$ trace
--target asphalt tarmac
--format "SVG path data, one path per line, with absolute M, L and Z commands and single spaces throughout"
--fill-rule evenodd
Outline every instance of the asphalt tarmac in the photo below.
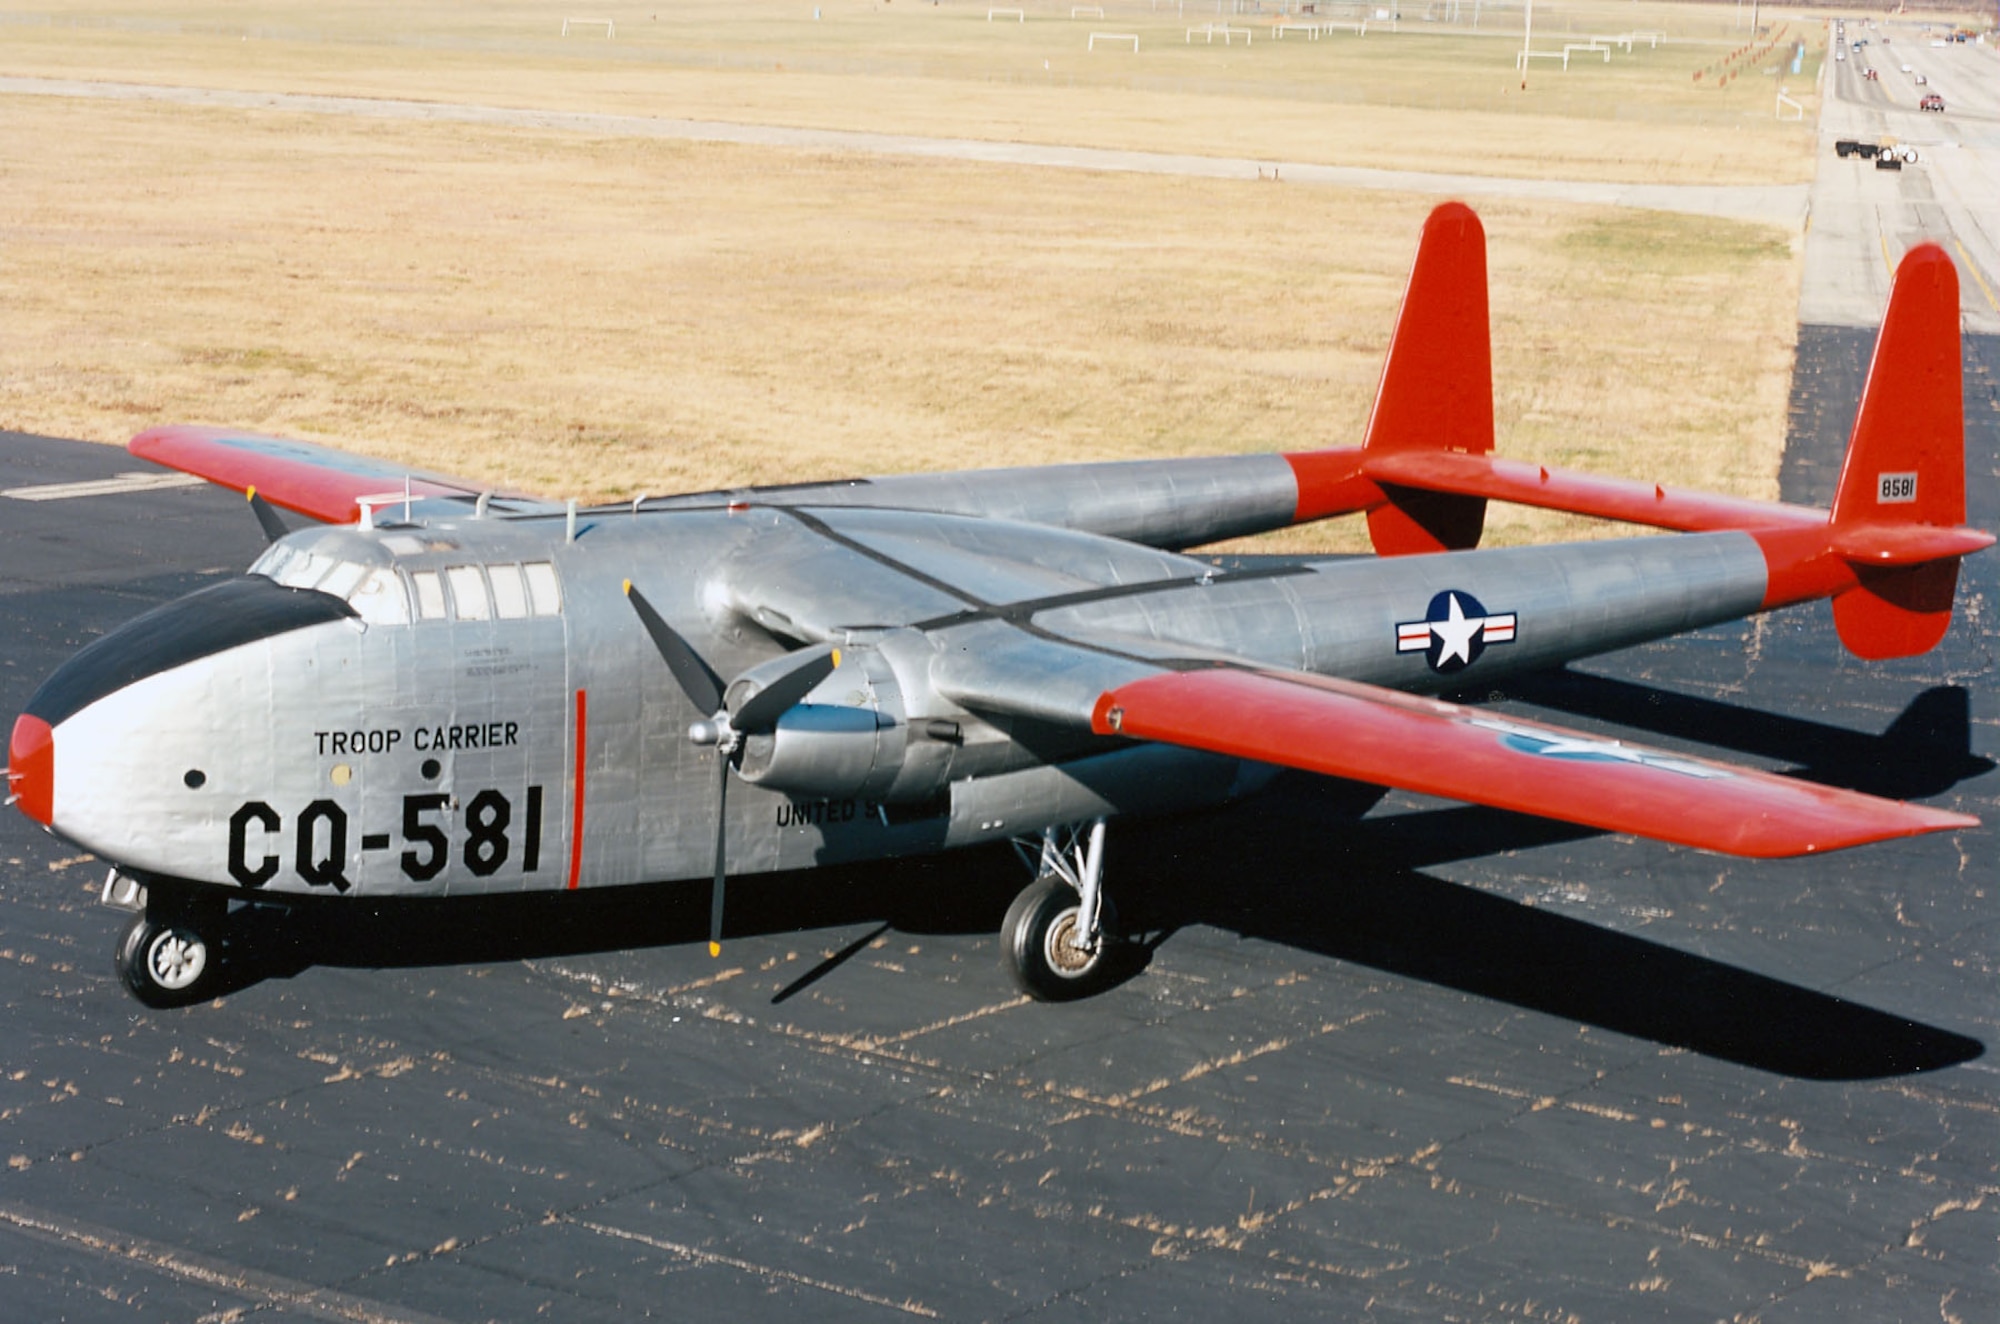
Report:
M 1062 1319 L 1982 1320 L 2000 1318 L 2000 1072 L 1994 828 L 1785 862 L 1740 861 L 1300 776 L 1237 809 L 1112 828 L 1107 878 L 1126 925 L 1146 935 L 1129 980 L 1092 1002 L 1048 1007 L 1012 995 L 992 935 L 1025 874 L 1005 851 L 738 881 L 722 960 L 705 954 L 706 884 L 613 897 L 328 908 L 254 931 L 260 975 L 210 1005 L 157 1014 L 128 999 L 109 970 L 121 916 L 94 903 L 103 870 L 11 812 L 0 818 L 0 1316 L 26 1320 L 626 1320 L 644 1317 Z M 1967 563 L 1952 636 L 1929 656 L 1873 666 L 1844 656 L 1823 604 L 1620 654 L 1509 687 L 1517 709 L 2000 818 L 1994 624 L 2000 555 Z M 0 433 L 0 710 L 11 711 L 74 648 L 146 607 L 248 564 L 262 537 L 241 499 L 205 486 L 24 499 L 22 491 L 143 470 L 119 449 Z M 1827 499 L 1872 338 L 1866 330 L 1803 327 L 1784 496 Z M 1966 353 L 1972 520 L 2000 528 L 2000 338 L 1969 338 Z

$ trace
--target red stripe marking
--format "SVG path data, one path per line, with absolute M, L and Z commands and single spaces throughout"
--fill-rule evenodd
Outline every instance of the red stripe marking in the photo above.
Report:
M 585 763 L 587 748 L 587 691 L 580 689 L 575 692 L 575 752 L 573 806 L 571 837 L 570 865 L 567 888 L 573 890 L 579 886 L 583 846 L 583 832 L 585 817 Z

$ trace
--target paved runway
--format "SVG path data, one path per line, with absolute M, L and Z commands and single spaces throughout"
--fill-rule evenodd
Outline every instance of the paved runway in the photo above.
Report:
M 144 1013 L 108 971 L 119 916 L 92 903 L 101 871 L 10 813 L 0 818 L 0 1156 L 0 1299 L 17 1319 L 623 1320 L 652 1316 L 860 1318 L 1977 1319 L 2000 1318 L 1996 920 L 1993 828 L 1797 861 L 1754 864 L 1300 777 L 1238 810 L 1112 831 L 1109 872 L 1122 913 L 1156 940 L 1143 971 L 1096 1001 L 1052 1008 L 1011 997 L 991 935 L 1022 875 L 1001 853 L 739 882 L 723 961 L 704 953 L 705 885 L 621 898 L 341 910 L 262 934 L 269 976 L 205 1007 Z M 1953 636 L 1929 657 L 1866 667 L 1840 654 L 1823 605 L 1627 653 L 1514 687 L 1525 709 L 1598 723 L 2000 819 L 1993 624 L 2000 556 L 1969 563 Z M 13 708 L 70 650 L 146 606 L 247 563 L 261 538 L 241 500 L 205 487 L 24 499 L 21 489 L 108 479 L 140 467 L 111 448 L 0 436 L 0 708 Z M 1804 328 L 1784 495 L 1826 497 L 1871 339 L 1866 331 Z M 1976 521 L 1999 526 L 2000 339 L 1967 343 Z

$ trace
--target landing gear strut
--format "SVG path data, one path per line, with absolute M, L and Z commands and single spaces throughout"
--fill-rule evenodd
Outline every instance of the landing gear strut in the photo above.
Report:
M 155 895 L 123 931 L 114 950 L 114 963 L 121 982 L 132 995 L 147 1006 L 165 1009 L 206 1001 L 217 987 L 222 960 L 223 931 L 227 917 L 226 902 Z
M 1112 950 L 1115 915 L 1101 888 L 1105 819 L 1098 818 L 1085 827 L 1045 828 L 1039 839 L 1016 840 L 1016 851 L 1036 869 L 1036 879 L 1010 906 L 1001 929 L 1002 963 L 1019 987 L 1030 996 L 1042 1001 L 1060 1001 L 1083 997 L 1101 990 L 1113 976 Z

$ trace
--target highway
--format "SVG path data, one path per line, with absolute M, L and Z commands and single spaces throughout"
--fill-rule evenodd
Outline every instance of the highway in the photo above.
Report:
M 1920 23 L 1900 21 L 1869 30 L 1858 17 L 1846 22 L 1848 43 L 1865 38 L 1870 44 L 1829 66 L 1831 74 L 1820 125 L 1820 162 L 1811 194 L 1800 321 L 1807 325 L 1872 326 L 1880 315 L 1894 262 L 1914 243 L 1938 241 L 1960 266 L 1966 330 L 1984 334 L 2000 333 L 2000 49 L 1971 43 L 1933 46 Z M 1835 157 L 1834 143 L 1842 138 L 1915 147 L 1919 160 L 1900 171 L 1877 170 L 1869 159 Z M 1920 98 L 1929 91 L 1944 97 L 1944 113 L 1920 111 Z M 1878 78 L 1868 81 L 1862 71 L 1872 67 Z

